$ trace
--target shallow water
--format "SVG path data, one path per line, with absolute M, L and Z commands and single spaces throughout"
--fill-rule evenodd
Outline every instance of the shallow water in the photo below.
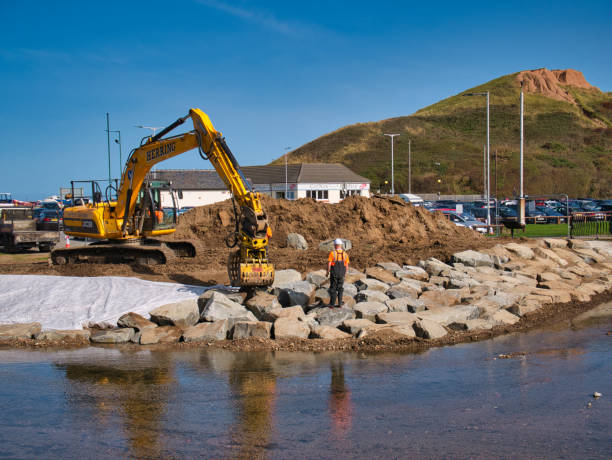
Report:
M 69 351 L 41 352 L 26 350 L 0 350 L 0 458 L 101 458 L 105 457 L 312 458 L 402 458 L 409 457 L 476 458 L 609 458 L 612 454 L 612 353 L 612 322 L 571 329 L 566 326 L 501 337 L 483 342 L 429 350 L 420 354 L 286 353 L 235 353 L 218 350 L 154 351 L 135 348 L 89 348 Z M 500 354 L 527 352 L 509 359 L 494 359 Z M 590 397 L 595 390 L 604 394 L 597 400 Z

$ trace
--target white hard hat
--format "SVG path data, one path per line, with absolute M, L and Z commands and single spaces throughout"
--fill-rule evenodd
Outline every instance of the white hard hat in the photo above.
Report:
M 343 245 L 343 240 L 339 238 L 336 238 L 334 241 L 334 245 Z

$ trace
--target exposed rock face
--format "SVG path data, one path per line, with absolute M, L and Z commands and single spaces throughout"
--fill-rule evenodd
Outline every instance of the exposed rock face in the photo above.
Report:
M 162 326 L 155 328 L 148 328 L 141 331 L 139 344 L 144 345 L 163 343 L 175 343 L 179 341 L 182 335 L 182 330 L 176 327 L 170 326 Z
M 104 343 L 109 344 L 126 343 L 132 340 L 136 331 L 132 328 L 119 328 L 121 329 L 104 330 L 93 333 L 90 338 L 90 341 L 94 343 Z
M 542 94 L 551 98 L 575 104 L 575 100 L 563 86 L 572 86 L 585 89 L 590 89 L 595 88 L 587 82 L 582 72 L 573 69 L 557 70 L 549 70 L 545 68 L 519 72 L 516 78 L 519 83 L 523 82 L 523 87 L 525 92 L 530 93 Z
M 194 326 L 187 328 L 183 333 L 183 340 L 186 342 L 207 342 L 223 340 L 227 339 L 228 329 L 228 320 L 220 320 L 220 321 L 200 323 Z
M 42 328 L 40 323 L 36 322 L 31 323 L 11 324 L 0 325 L 0 341 L 5 340 L 3 341 L 18 339 L 31 339 L 32 337 L 40 332 Z
M 188 299 L 180 302 L 164 305 L 155 309 L 150 312 L 151 320 L 161 326 L 168 325 L 176 326 L 181 328 L 185 328 L 197 324 L 199 317 L 199 311 L 198 304 L 196 299 Z

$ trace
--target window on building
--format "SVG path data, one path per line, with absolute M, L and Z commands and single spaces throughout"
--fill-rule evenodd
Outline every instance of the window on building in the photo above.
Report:
M 316 200 L 328 200 L 328 191 L 326 190 L 307 190 L 306 195 L 308 198 L 312 198 Z
M 343 199 L 349 196 L 360 196 L 361 194 L 359 190 L 342 190 L 340 194 L 341 198 L 342 199 Z
M 285 193 L 284 191 L 277 191 L 279 192 L 275 192 L 275 197 L 278 199 L 285 199 Z M 289 200 L 295 200 L 295 191 L 289 191 L 287 192 L 287 196 L 286 198 Z

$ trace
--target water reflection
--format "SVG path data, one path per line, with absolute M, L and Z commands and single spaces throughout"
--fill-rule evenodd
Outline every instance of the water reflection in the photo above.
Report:
M 72 363 L 59 363 L 55 366 L 64 371 L 68 383 L 66 393 L 67 402 L 75 414 L 88 413 L 101 432 L 108 431 L 114 432 L 116 422 L 123 428 L 130 456 L 141 458 L 152 458 L 159 457 L 162 450 L 159 435 L 163 428 L 162 423 L 170 389 L 176 382 L 172 372 L 171 363 L 166 353 L 150 353 L 144 366 L 141 361 L 131 368 L 130 364 L 136 353 L 128 352 L 120 352 L 119 358 L 108 364 Z
M 352 426 L 353 408 L 350 389 L 346 383 L 345 379 L 343 363 L 338 359 L 331 362 L 331 380 L 329 404 L 329 410 L 332 423 L 332 434 L 337 440 L 345 439 L 350 431 Z

